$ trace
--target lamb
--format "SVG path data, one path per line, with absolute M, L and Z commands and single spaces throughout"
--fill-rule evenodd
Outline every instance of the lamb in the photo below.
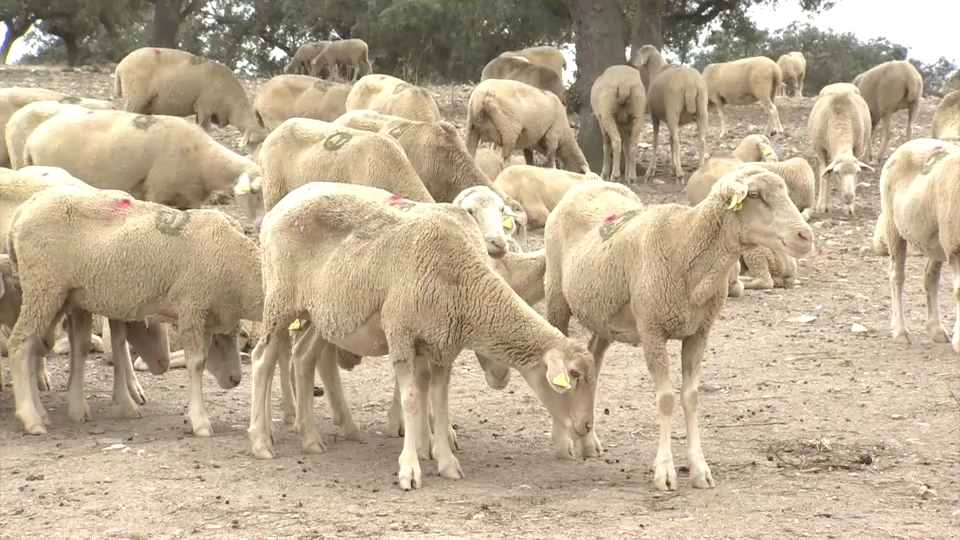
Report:
M 566 58 L 560 50 L 552 46 L 545 45 L 525 48 L 518 51 L 505 51 L 499 56 L 516 57 L 524 58 L 535 64 L 538 64 L 549 68 L 555 72 L 562 79 L 564 69 L 567 67 Z
M 738 146 L 732 153 L 733 157 L 745 162 L 777 162 L 779 158 L 772 146 L 770 140 L 764 135 L 752 134 L 745 137 Z
M 859 95 L 860 91 L 856 84 L 843 82 L 828 84 L 822 88 L 818 94 L 818 98 L 829 94 L 840 93 L 855 93 Z
M 563 102 L 565 91 L 561 75 L 551 68 L 532 61 L 522 56 L 501 55 L 496 57 L 486 64 L 481 73 L 481 81 L 489 79 L 508 79 L 525 83 L 545 91 L 551 92 Z
M 30 103 L 20 109 L 11 116 L 6 124 L 4 135 L 6 143 L 6 150 L 12 170 L 24 168 L 24 149 L 27 139 L 39 125 L 53 117 L 62 114 L 73 116 L 84 114 L 90 110 L 84 107 L 77 105 L 48 100 L 43 100 Z
M 819 192 L 816 207 L 817 213 L 826 213 L 830 211 L 831 201 L 831 177 L 839 177 L 841 193 L 843 198 L 845 215 L 854 215 L 854 203 L 859 174 L 864 169 L 875 171 L 872 167 L 860 161 L 865 151 L 869 151 L 871 132 L 868 109 L 865 100 L 859 95 L 852 93 L 827 94 L 817 99 L 812 109 L 808 122 L 808 129 L 818 162 Z
M 260 168 L 251 160 L 239 155 L 220 144 L 198 126 L 182 118 L 163 115 L 143 115 L 122 111 L 91 111 L 80 116 L 60 115 L 41 123 L 28 138 L 24 150 L 24 164 L 29 165 L 44 165 L 60 167 L 94 187 L 126 191 L 138 199 L 156 202 L 180 209 L 199 208 L 214 191 L 230 191 L 242 176 L 255 181 L 260 175 Z
M 441 115 L 439 109 L 433 97 L 427 89 L 413 85 L 395 77 L 379 74 L 370 74 L 361 78 L 356 82 L 348 95 L 345 105 L 346 111 L 365 109 L 417 121 L 432 122 L 441 120 Z
M 652 153 L 643 182 L 649 181 L 656 169 L 658 149 L 660 122 L 666 122 L 670 135 L 670 143 L 673 168 L 678 181 L 683 178 L 679 145 L 679 127 L 696 120 L 698 134 L 697 143 L 699 154 L 699 167 L 703 166 L 705 158 L 705 136 L 708 120 L 708 92 L 703 77 L 695 69 L 685 66 L 674 66 L 665 61 L 658 50 L 649 44 L 638 49 L 634 60 L 647 88 L 647 104 L 650 114 L 653 132 Z
M 588 181 L 601 180 L 595 173 L 582 174 L 555 169 L 550 169 L 528 165 L 511 165 L 499 173 L 494 184 L 499 190 L 518 202 L 522 206 L 527 218 L 527 227 L 531 229 L 542 228 L 545 224 L 547 217 L 568 190 L 574 186 Z
M 13 157 L 8 154 L 8 146 L 2 133 L 3 129 L 18 110 L 36 101 L 54 101 L 59 103 L 75 105 L 90 109 L 111 109 L 115 108 L 110 101 L 75 97 L 67 94 L 42 88 L 12 87 L 0 89 L 0 167 L 11 167 Z
M 768 111 L 768 120 L 763 133 L 783 134 L 783 129 L 774 100 L 778 89 L 783 81 L 783 74 L 777 63 L 767 57 L 755 56 L 727 62 L 709 64 L 703 70 L 702 75 L 708 89 L 709 102 L 716 107 L 721 126 L 720 139 L 726 135 L 724 111 L 725 105 L 747 105 L 758 102 Z
M 258 124 L 247 94 L 232 70 L 219 62 L 178 49 L 143 47 L 128 53 L 117 65 L 114 75 L 114 90 L 116 97 L 123 97 L 125 111 L 141 114 L 167 115 L 182 117 L 196 115 L 198 123 L 208 132 L 212 123 L 220 127 L 235 126 L 242 132 L 241 145 L 255 147 L 266 137 L 267 131 Z
M 474 157 L 474 160 L 486 176 L 492 181 L 496 179 L 499 174 L 504 168 L 505 165 L 501 158 L 500 152 L 487 147 L 479 147 Z M 515 155 L 512 154 L 505 166 L 525 164 L 526 162 L 523 156 Z
M 939 104 L 934 114 L 932 126 L 933 138 L 941 140 L 960 143 L 960 90 L 956 90 L 946 95 Z
M 644 115 L 646 107 L 646 94 L 639 72 L 630 65 L 615 65 L 607 68 L 595 81 L 591 88 L 590 98 L 592 111 L 600 127 L 603 140 L 604 156 L 601 177 L 614 181 L 619 181 L 621 177 L 621 153 L 625 160 L 626 181 L 631 184 L 636 182 L 637 148 L 641 132 L 644 126 Z
M 877 159 L 876 163 L 882 163 L 890 141 L 892 116 L 897 110 L 908 109 L 907 140 L 913 139 L 913 127 L 921 104 L 923 88 L 923 78 L 917 69 L 908 61 L 895 60 L 882 63 L 862 73 L 854 83 L 859 87 L 860 94 L 868 106 L 871 120 L 871 133 L 867 140 L 868 147 L 872 147 L 872 140 L 879 122 L 883 121 L 883 134 L 880 148 L 876 155 Z
M 313 75 L 316 73 L 313 68 L 311 61 L 319 55 L 326 46 L 331 42 L 327 40 L 312 42 L 308 42 L 298 47 L 290 61 L 284 68 L 284 73 L 289 74 Z
M 893 152 L 883 167 L 880 176 L 881 210 L 874 236 L 874 249 L 878 254 L 886 252 L 890 258 L 890 281 L 892 304 L 892 336 L 897 343 L 910 344 L 910 339 L 903 311 L 902 294 L 905 277 L 905 264 L 908 245 L 927 258 L 924 274 L 923 287 L 926 294 L 927 334 L 934 343 L 948 343 L 950 339 L 942 323 L 939 296 L 939 284 L 943 262 L 949 263 L 954 275 L 954 292 L 958 318 L 953 330 L 952 347 L 960 355 L 960 229 L 955 218 L 960 212 L 960 146 L 935 139 L 919 138 L 905 143 Z
M 287 119 L 295 117 L 316 119 L 331 122 L 346 112 L 345 103 L 352 86 L 345 84 L 337 84 L 314 77 L 302 75 L 278 75 L 265 82 L 254 101 L 254 112 L 260 125 L 271 131 Z
M 536 148 L 546 156 L 548 167 L 555 168 L 557 156 L 566 170 L 587 174 L 590 170 L 587 161 L 575 138 L 567 117 L 565 107 L 555 95 L 517 81 L 497 79 L 489 79 L 479 83 L 471 93 L 467 107 L 467 147 L 470 155 L 475 155 L 480 141 L 492 142 L 500 145 L 502 162 L 506 165 L 514 148 L 523 149 L 527 164 L 533 164 L 532 149 Z
M 660 428 L 658 452 L 654 464 L 654 486 L 659 490 L 676 490 L 677 480 L 672 458 L 670 429 L 674 403 L 666 346 L 668 340 L 683 340 L 683 375 L 681 397 L 687 429 L 688 467 L 694 488 L 714 487 L 714 480 L 702 453 L 697 417 L 697 393 L 701 363 L 710 331 L 725 301 L 728 269 L 735 265 L 743 249 L 757 245 L 801 257 L 814 250 L 813 233 L 788 196 L 786 185 L 780 177 L 751 164 L 726 175 L 714 185 L 708 197 L 693 208 L 677 204 L 643 205 L 636 194 L 621 184 L 589 182 L 571 188 L 548 218 L 544 234 L 547 259 L 545 286 L 548 322 L 566 335 L 573 315 L 592 333 L 589 346 L 600 372 L 604 352 L 614 340 L 640 346 L 655 386 Z M 574 434 L 555 423 L 553 436 L 558 453 L 572 459 L 574 440 L 579 440 L 583 457 L 599 455 L 603 451 L 595 431 Z
M 306 312 L 318 335 L 317 351 L 336 346 L 359 356 L 390 356 L 400 382 L 406 429 L 398 479 L 402 490 L 422 487 L 419 458 L 431 456 L 424 396 L 429 388 L 437 393 L 436 425 L 438 434 L 449 430 L 447 399 L 451 362 L 466 347 L 544 377 L 567 407 L 561 420 L 579 434 L 587 432 L 593 423 L 594 363 L 584 347 L 547 325 L 489 266 L 476 223 L 462 210 L 447 204 L 407 205 L 381 190 L 372 202 L 369 188 L 313 182 L 290 193 L 265 216 L 261 233 L 265 290 L 264 319 L 265 349 L 253 368 L 254 395 L 249 432 L 256 456 L 271 459 L 268 392 L 278 355 L 289 355 L 288 324 Z M 312 420 L 311 386 L 316 358 L 311 354 L 298 355 L 297 419 L 304 448 L 312 453 L 324 450 Z M 435 438 L 432 450 L 442 476 L 453 479 L 464 475 L 446 437 Z M 379 261 L 390 259 L 390 271 Z M 312 270 L 304 275 L 304 264 Z M 443 269 L 456 268 L 455 274 Z
M 780 56 L 776 63 L 780 67 L 783 77 L 777 95 L 785 95 L 787 83 L 792 83 L 794 89 L 795 97 L 802 97 L 802 91 L 804 83 L 806 63 L 805 57 L 802 52 L 794 51 Z
M 372 73 L 372 66 L 369 60 L 369 49 L 367 43 L 363 40 L 354 38 L 332 41 L 322 48 L 310 62 L 315 74 L 324 66 L 330 66 L 332 72 L 339 65 L 344 65 L 349 67 L 351 71 L 349 79 L 354 82 L 361 72 L 361 67 L 365 65 L 368 74 Z
M 208 437 L 213 431 L 202 404 L 202 371 L 206 366 L 216 377 L 222 389 L 237 387 L 241 379 L 237 336 L 240 319 L 260 320 L 264 304 L 259 251 L 255 243 L 245 236 L 239 222 L 221 212 L 210 210 L 179 211 L 156 203 L 135 200 L 127 192 L 61 186 L 42 191 L 18 207 L 11 221 L 9 237 L 10 257 L 19 276 L 24 303 L 8 344 L 17 414 L 28 433 L 39 434 L 46 432 L 25 378 L 26 363 L 19 351 L 30 348 L 53 326 L 58 315 L 68 309 L 79 309 L 115 320 L 140 321 L 154 317 L 177 320 L 188 365 L 189 418 L 194 435 Z M 218 362 L 206 354 L 215 338 L 229 342 L 228 353 Z M 111 327 L 114 344 L 119 339 L 117 329 Z

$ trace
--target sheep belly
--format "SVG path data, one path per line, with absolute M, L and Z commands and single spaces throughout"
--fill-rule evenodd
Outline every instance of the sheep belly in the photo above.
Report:
M 333 344 L 358 356 L 383 356 L 389 354 L 387 339 L 381 323 L 380 313 L 376 313 L 357 328 L 342 338 L 331 340 Z
M 947 262 L 947 257 L 940 243 L 939 234 L 939 225 L 936 215 L 935 210 L 931 209 L 930 200 L 926 193 L 929 188 L 929 182 L 924 182 L 922 177 L 916 179 L 910 187 L 898 197 L 895 204 L 896 222 L 900 233 L 911 247 L 930 259 L 941 262 Z

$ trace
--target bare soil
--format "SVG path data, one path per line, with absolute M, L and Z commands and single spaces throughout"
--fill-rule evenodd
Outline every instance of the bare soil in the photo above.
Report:
M 324 455 L 305 455 L 294 432 L 280 421 L 278 385 L 273 389 L 278 459 L 266 462 L 252 457 L 246 433 L 249 414 L 249 365 L 241 388 L 224 392 L 207 376 L 203 392 L 215 432 L 210 440 L 193 437 L 186 422 L 185 370 L 173 370 L 160 377 L 138 372 L 149 399 L 137 421 L 120 419 L 111 400 L 112 369 L 98 358 L 88 362 L 86 387 L 94 421 L 75 425 L 66 417 L 66 360 L 49 362 L 54 390 L 43 395 L 54 424 L 46 436 L 26 436 L 14 416 L 11 387 L 3 388 L 0 406 L 0 538 L 492 538 L 607 538 L 615 535 L 633 538 L 960 538 L 960 361 L 948 345 L 932 344 L 923 331 L 922 257 L 909 257 L 905 304 L 914 343 L 904 347 L 891 341 L 887 260 L 866 251 L 879 209 L 878 175 L 867 173 L 858 191 L 857 218 L 815 217 L 819 255 L 801 263 L 798 289 L 750 292 L 727 303 L 713 333 L 705 363 L 700 405 L 703 448 L 718 486 L 710 490 L 691 489 L 687 476 L 682 411 L 674 416 L 674 450 L 681 488 L 662 494 L 653 488 L 651 466 L 658 441 L 653 389 L 639 349 L 614 344 L 607 353 L 598 404 L 598 432 L 606 450 L 601 458 L 563 463 L 553 457 L 548 414 L 518 375 L 503 392 L 489 389 L 471 352 L 457 362 L 450 400 L 462 448 L 458 456 L 467 478 L 455 482 L 438 477 L 434 463 L 424 463 L 424 488 L 404 493 L 395 483 L 402 440 L 383 436 L 392 386 L 392 370 L 380 359 L 368 359 L 342 378 L 357 421 L 367 438 L 363 443 L 336 440 L 325 398 L 317 398 L 317 421 L 329 450 Z M 0 70 L 1 86 L 41 86 L 96 98 L 111 97 L 110 73 L 10 68 Z M 776 143 L 782 160 L 799 154 L 815 164 L 805 129 L 812 98 L 778 99 L 786 136 Z M 766 120 L 759 106 L 729 108 L 730 135 L 719 142 L 716 114 L 712 114 L 708 146 L 713 155 L 727 155 L 743 136 L 760 131 Z M 660 160 L 663 186 L 641 186 L 641 196 L 648 202 L 686 201 L 681 186 L 672 182 L 665 148 Z M 434 88 L 446 116 L 462 126 L 469 87 Z M 684 168 L 689 175 L 697 165 L 690 125 L 681 134 Z M 956 312 L 948 276 L 940 292 L 946 327 L 951 330 Z M 916 136 L 928 136 L 938 98 L 924 100 Z M 905 140 L 905 112 L 900 112 L 890 151 Z M 230 127 L 216 136 L 236 150 L 237 131 Z M 572 336 L 585 342 L 588 335 L 574 322 Z M 866 333 L 851 332 L 854 322 L 867 327 Z M 800 315 L 816 316 L 811 323 L 796 322 Z M 246 81 L 252 94 L 263 81 Z M 669 348 L 678 365 L 678 343 Z

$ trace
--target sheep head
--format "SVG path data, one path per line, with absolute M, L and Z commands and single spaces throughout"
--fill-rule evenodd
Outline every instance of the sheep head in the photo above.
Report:
M 554 406 L 547 405 L 556 419 L 558 417 L 553 411 L 560 405 L 561 417 L 566 425 L 581 436 L 588 433 L 594 423 L 594 409 L 593 404 L 596 387 L 596 365 L 593 357 L 584 346 L 568 339 L 563 346 L 549 349 L 543 354 L 544 377 L 554 392 L 543 393 L 540 398 L 555 402 Z M 560 398 L 558 404 L 556 398 Z
M 742 247 L 762 246 L 777 252 L 785 252 L 794 257 L 805 257 L 814 252 L 813 232 L 790 198 L 784 181 L 780 176 L 759 167 L 749 165 L 727 173 L 711 188 L 710 204 L 722 206 L 723 211 L 733 213 L 740 222 L 739 240 Z
M 242 379 L 242 374 L 239 345 L 239 325 L 227 334 L 214 334 L 204 339 L 208 343 L 204 368 L 215 376 L 219 386 L 224 389 L 230 389 L 238 386 Z
M 234 193 L 235 199 L 246 219 L 252 223 L 255 228 L 258 228 L 265 212 L 262 189 L 262 181 L 260 176 L 256 174 L 252 180 L 250 174 L 244 172 L 239 178 L 234 188 Z
M 516 228 L 515 215 L 505 204 L 501 197 L 488 187 L 484 186 L 473 186 L 463 190 L 454 200 L 453 204 L 466 210 L 476 222 L 482 234 L 488 255 L 495 259 L 502 259 L 508 251 L 508 235 Z
M 854 203 L 856 195 L 856 187 L 859 179 L 859 175 L 863 169 L 874 171 L 872 167 L 858 160 L 851 154 L 841 154 L 835 158 L 825 169 L 823 173 L 824 178 L 830 175 L 839 178 L 840 190 L 844 205 L 843 207 L 846 215 L 854 215 Z

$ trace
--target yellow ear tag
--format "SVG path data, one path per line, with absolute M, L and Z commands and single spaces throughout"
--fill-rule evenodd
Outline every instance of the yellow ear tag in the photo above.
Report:
M 502 221 L 502 225 L 505 230 L 510 230 L 514 228 L 514 221 L 512 217 L 506 216 L 508 217 L 504 217 Z
M 764 156 L 770 156 L 772 153 L 772 149 L 769 147 L 765 147 L 762 152 Z
M 551 382 L 555 385 L 559 387 L 565 388 L 569 388 L 571 387 L 567 377 L 565 373 L 561 372 L 554 377 Z
M 245 148 L 245 144 L 242 138 L 241 138 L 239 139 L 238 140 L 238 147 L 241 149 Z
M 249 183 L 245 183 L 238 186 L 237 187 L 237 193 L 244 194 L 248 194 L 252 192 L 252 189 L 250 184 Z
M 738 211 L 742 209 L 742 200 L 738 194 L 736 194 L 731 197 L 730 203 L 727 209 L 735 211 Z
M 300 329 L 301 324 L 299 320 L 300 319 L 296 319 L 288 326 L 289 330 L 296 330 Z

